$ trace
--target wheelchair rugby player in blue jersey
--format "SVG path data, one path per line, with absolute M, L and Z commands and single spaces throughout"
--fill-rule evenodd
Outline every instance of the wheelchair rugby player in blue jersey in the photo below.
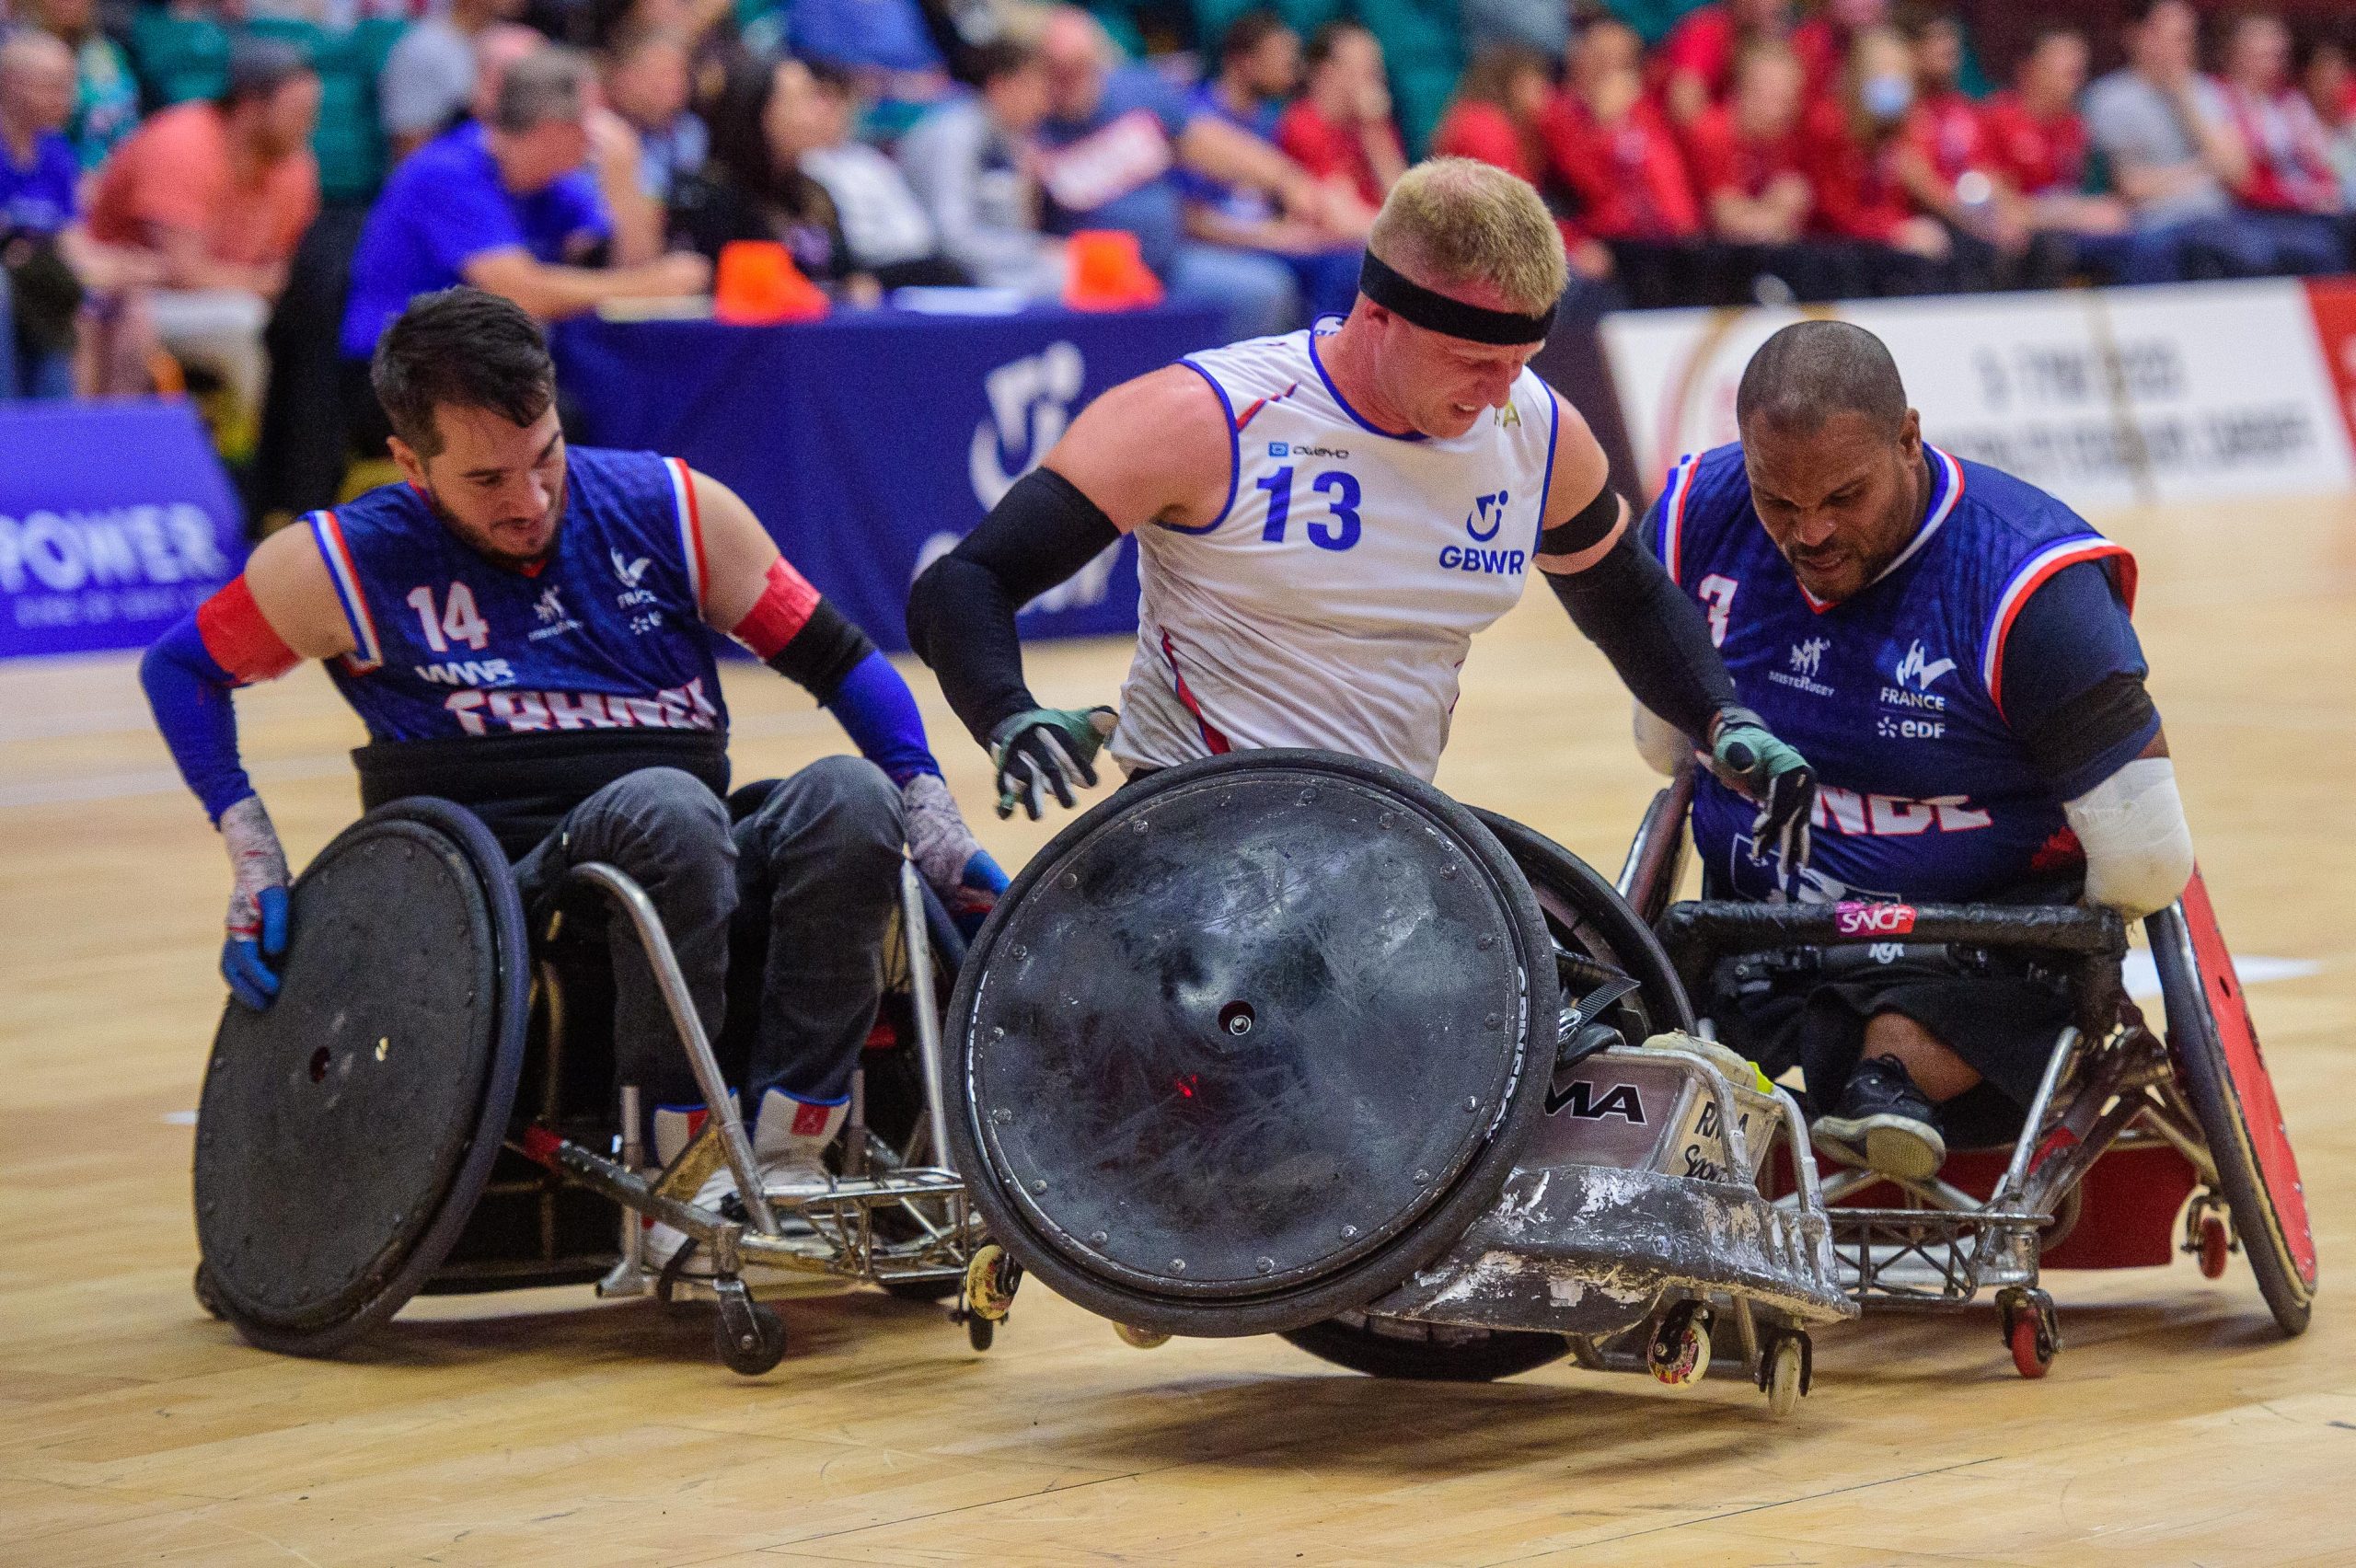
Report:
M 231 691 L 317 658 L 368 729 L 355 755 L 365 806 L 437 796 L 487 825 L 494 863 L 540 924 L 582 867 L 602 862 L 643 887 L 676 964 L 618 913 L 607 929 L 616 1079 L 642 1090 L 647 1116 L 600 1153 L 651 1141 L 659 1161 L 676 1156 L 712 1098 L 682 1043 L 693 1025 L 720 1041 L 732 992 L 738 997 L 743 1121 L 728 1164 L 671 1196 L 712 1211 L 738 1199 L 747 1164 L 781 1209 L 829 1189 L 828 1148 L 844 1124 L 860 1055 L 876 1023 L 887 930 L 918 891 L 903 884 L 904 846 L 944 913 L 985 911 L 1005 881 L 951 801 L 907 687 L 871 641 L 791 568 L 743 500 L 675 458 L 568 446 L 558 420 L 554 368 L 537 323 L 503 297 L 463 287 L 416 299 L 384 334 L 372 370 L 404 480 L 306 519 L 258 546 L 244 572 L 155 645 L 142 669 L 156 718 L 190 786 L 221 831 L 235 879 L 222 965 L 235 997 L 207 1083 L 236 1066 L 234 1031 L 274 1004 L 290 943 L 289 870 L 268 814 L 239 761 Z M 707 628 L 724 632 L 817 696 L 863 755 L 832 757 L 729 800 L 727 716 Z M 466 934 L 395 929 L 378 957 L 389 974 L 417 948 L 449 970 L 467 968 Z M 322 1033 L 310 1081 L 354 1096 L 371 1063 Z M 675 1224 L 644 1234 L 645 1263 L 697 1269 L 696 1250 Z M 227 1239 L 210 1234 L 201 1120 L 199 1228 L 211 1263 L 219 1246 L 258 1244 L 276 1220 Z M 438 1046 L 437 1031 L 415 1047 L 387 1031 L 374 1062 Z M 224 1131 L 262 1145 L 274 1104 Z M 438 1125 L 388 1134 L 430 1143 Z
M 1737 400 L 1741 442 L 1680 461 L 1647 521 L 1646 542 L 1704 614 L 1742 701 L 1808 755 L 1820 773 L 1806 868 L 1788 875 L 1750 838 L 1750 809 L 1715 778 L 1698 776 L 1691 818 L 1707 899 L 1852 905 L 1860 912 L 1921 904 L 2091 903 L 2139 918 L 2176 901 L 2194 870 L 2191 843 L 2130 612 L 2135 581 L 2132 558 L 2035 486 L 1928 445 L 1887 349 L 1872 334 L 1846 323 L 1809 320 L 1775 333 L 1746 368 Z M 1803 1069 L 1819 1148 L 1840 1161 L 1911 1180 L 1933 1178 L 1953 1142 L 2000 1142 L 2017 1129 L 2071 1008 L 2063 987 L 2032 963 L 1894 940 L 1796 968 L 1756 956 L 1718 966 L 1715 1011 L 1730 1043 L 1777 1072 Z M 1688 748 L 1640 709 L 1639 746 L 1664 771 L 1682 766 Z M 1907 917 L 1888 911 L 1891 937 L 1903 938 Z

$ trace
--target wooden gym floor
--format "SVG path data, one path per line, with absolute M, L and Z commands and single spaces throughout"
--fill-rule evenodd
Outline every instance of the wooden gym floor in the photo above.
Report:
M 1269 1338 L 1126 1349 L 1104 1324 L 1031 1286 L 986 1357 L 938 1312 L 865 1293 L 788 1304 L 790 1359 L 763 1380 L 742 1381 L 712 1362 L 704 1316 L 673 1321 L 649 1301 L 599 1306 L 585 1289 L 420 1303 L 344 1360 L 304 1363 L 248 1350 L 191 1299 L 190 1111 L 222 991 L 213 968 L 226 880 L 220 850 L 151 732 L 129 658 L 0 668 L 0 1562 L 10 1563 L 992 1563 L 2356 1562 L 2356 1101 L 2348 1073 L 2356 1005 L 2356 501 L 2240 504 L 2110 520 L 2142 559 L 2141 625 L 2209 880 L 2235 950 L 2318 966 L 2255 989 L 2255 1006 L 2305 1170 L 2325 1275 L 2311 1332 L 2280 1341 L 2242 1263 L 2214 1285 L 2191 1267 L 2053 1278 L 2068 1346 L 2045 1382 L 2017 1379 L 1987 1309 L 1952 1319 L 1888 1318 L 1819 1337 L 1818 1391 L 1784 1424 L 1740 1384 L 1670 1392 L 1646 1380 L 1556 1368 L 1486 1388 L 1389 1384 L 1338 1371 Z M 1541 592 L 1474 648 L 1443 787 L 1520 817 L 1612 871 L 1652 784 L 1626 744 L 1625 698 Z M 298 865 L 357 810 L 344 751 L 358 731 L 316 669 L 240 698 L 248 758 Z M 827 719 L 767 671 L 733 670 L 738 777 L 788 769 L 842 744 Z M 1046 835 L 988 818 L 981 763 L 916 671 L 955 790 L 1009 866 Z M 1110 643 L 1034 650 L 1037 689 L 1052 702 L 1110 701 L 1128 652 Z

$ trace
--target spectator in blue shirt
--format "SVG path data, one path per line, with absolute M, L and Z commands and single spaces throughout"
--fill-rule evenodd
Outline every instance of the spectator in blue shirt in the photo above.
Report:
M 1218 115 L 1192 110 L 1177 88 L 1149 67 L 1116 64 L 1112 46 L 1095 18 L 1075 6 L 1060 6 L 1048 16 L 1038 48 L 1049 77 L 1053 110 L 1040 130 L 1046 227 L 1057 234 L 1111 227 L 1137 234 L 1144 260 L 1162 281 L 1172 301 L 1213 305 L 1223 312 L 1227 338 L 1236 340 L 1285 331 L 1299 318 L 1299 298 L 1291 270 L 1277 257 L 1190 239 L 1185 233 L 1183 195 L 1176 174 L 1181 167 L 1221 183 L 1272 195 L 1287 214 L 1322 223 L 1333 202 L 1327 191 L 1272 147 Z
M 415 295 L 466 282 L 509 297 L 545 320 L 588 312 L 609 298 L 687 294 L 705 288 L 710 269 L 699 257 L 612 258 L 626 265 L 601 265 L 614 231 L 604 198 L 587 169 L 591 75 L 580 55 L 551 47 L 516 63 L 505 72 L 492 123 L 467 122 L 422 147 L 398 168 L 370 215 L 354 261 L 342 342 L 346 359 L 365 362 L 383 329 Z
M 61 132 L 72 110 L 77 77 L 71 50 L 52 36 L 25 29 L 0 40 L 0 263 L 5 263 L 7 285 L 0 290 L 0 399 L 71 396 L 75 329 L 81 282 L 65 257 L 64 237 L 76 217 L 80 164 L 74 145 Z
M 1311 317 L 1347 313 L 1355 301 L 1366 226 L 1371 223 L 1371 210 L 1355 214 L 1345 231 L 1280 214 L 1265 192 L 1182 168 L 1178 180 L 1186 199 L 1184 217 L 1187 235 L 1198 242 L 1267 254 L 1289 269 Z M 1302 51 L 1299 36 L 1272 11 L 1255 9 L 1235 19 L 1221 37 L 1218 73 L 1197 86 L 1186 101 L 1195 114 L 1214 117 L 1272 146 L 1279 113 L 1300 83 Z
M 469 121 L 422 146 L 398 167 L 368 218 L 353 261 L 341 342 L 347 373 L 347 412 L 372 454 L 384 435 L 364 378 L 377 337 L 413 296 L 465 282 L 508 297 L 546 321 L 583 314 L 611 298 L 688 295 L 707 287 L 710 267 L 701 257 L 678 253 L 651 257 L 614 254 L 615 227 L 596 182 L 584 167 L 590 151 L 594 78 L 587 62 L 574 52 L 549 47 L 528 55 L 505 68 L 491 123 Z

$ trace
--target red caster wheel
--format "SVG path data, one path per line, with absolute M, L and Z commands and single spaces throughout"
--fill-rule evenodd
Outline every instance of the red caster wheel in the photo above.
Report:
M 2229 1227 L 2221 1216 L 2212 1212 L 2202 1218 L 2199 1229 L 2197 1247 L 2200 1269 L 2204 1277 L 2213 1280 L 2222 1278 L 2225 1274 L 2234 1245 Z
M 2027 1379 L 2045 1377 L 2061 1346 L 2057 1314 L 2050 1296 L 2040 1289 L 2006 1291 L 1999 1297 L 2002 1331 L 2018 1373 Z
M 2043 1378 L 2050 1368 L 2053 1352 L 2034 1315 L 2025 1315 L 2016 1320 L 2009 1336 L 2012 1354 L 2015 1368 L 2022 1377 L 2032 1379 Z

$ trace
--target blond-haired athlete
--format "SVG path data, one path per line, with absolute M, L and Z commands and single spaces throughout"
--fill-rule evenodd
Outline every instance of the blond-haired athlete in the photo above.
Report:
M 1356 306 L 1346 318 L 1189 357 L 1104 393 L 968 538 L 918 578 L 910 596 L 908 633 L 962 720 L 993 755 L 1003 816 L 1019 801 L 1036 819 L 1049 793 L 1069 807 L 1103 744 L 1131 775 L 1233 749 L 1307 745 L 1378 760 L 1429 780 L 1444 747 L 1470 638 L 1516 602 L 1533 563 L 1644 705 L 1684 732 L 1762 806 L 1757 841 L 1802 859 L 1813 782 L 1802 758 L 1740 707 L 1698 609 L 1635 543 L 1625 503 L 1606 487 L 1607 461 L 1584 421 L 1527 367 L 1546 335 L 1568 274 L 1559 232 L 1533 189 L 1511 174 L 1465 159 L 1421 164 L 1400 180 L 1373 225 Z M 1138 643 L 1119 710 L 1043 709 L 1023 683 L 1015 612 L 1130 531 L 1139 536 L 1142 594 Z

